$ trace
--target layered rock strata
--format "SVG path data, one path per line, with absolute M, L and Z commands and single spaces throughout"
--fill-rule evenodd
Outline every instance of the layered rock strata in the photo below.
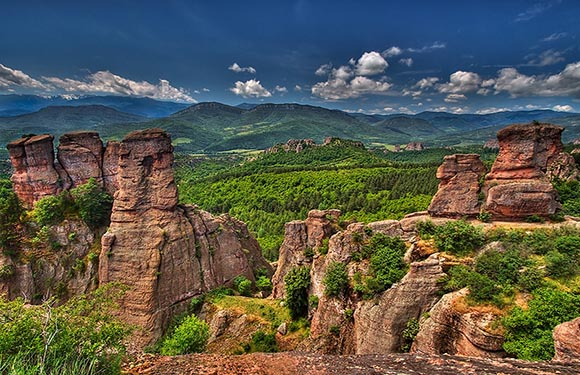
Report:
M 559 361 L 580 361 L 580 318 L 577 318 L 571 321 L 563 323 L 555 327 L 553 334 L 555 353 L 554 360 Z

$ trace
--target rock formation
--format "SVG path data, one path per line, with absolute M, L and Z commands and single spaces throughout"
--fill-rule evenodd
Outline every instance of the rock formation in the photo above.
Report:
M 54 156 L 53 135 L 28 136 L 12 142 L 7 146 L 14 171 L 12 178 L 14 189 L 19 198 L 27 208 L 32 208 L 37 201 L 44 197 L 57 194 L 63 191 L 85 183 L 92 177 L 111 194 L 115 193 L 117 185 L 116 179 L 116 166 L 118 162 L 118 143 L 110 141 L 110 147 L 106 150 L 97 132 L 83 131 L 61 135 L 56 161 Z
M 405 151 L 423 151 L 425 148 L 422 142 L 411 142 L 407 144 L 405 148 Z
M 494 149 L 499 149 L 499 141 L 498 143 L 497 139 L 490 139 L 484 143 L 483 148 Z
M 466 288 L 456 292 L 445 295 L 431 310 L 428 318 L 421 324 L 421 328 L 413 343 L 411 351 L 429 354 L 450 354 L 479 357 L 495 358 L 507 356 L 502 347 L 504 340 L 503 335 L 494 333 L 490 326 L 498 317 L 489 312 L 463 311 L 456 306 L 468 292 Z
M 555 353 L 554 361 L 580 361 L 580 318 L 577 318 L 571 321 L 563 323 L 555 327 L 553 334 Z
M 130 133 L 119 145 L 118 183 L 120 188 L 115 195 L 109 230 L 103 235 L 99 269 L 99 280 L 101 284 L 118 280 L 130 287 L 122 301 L 120 313 L 124 320 L 144 328 L 143 344 L 159 337 L 172 316 L 185 308 L 190 298 L 221 285 L 230 284 L 235 276 L 242 275 L 254 281 L 254 270 L 260 267 L 270 269 L 269 265 L 262 257 L 257 241 L 250 236 L 244 224 L 226 216 L 216 218 L 192 206 L 178 207 L 178 198 L 172 170 L 173 150 L 169 136 L 159 128 Z
M 431 215 L 445 217 L 453 217 L 474 216 L 480 213 L 479 191 L 480 189 L 479 182 L 485 173 L 486 169 L 478 155 L 474 154 L 456 155 L 445 156 L 443 162 L 437 171 L 437 177 L 440 181 L 437 193 L 433 198 L 428 210 Z
M 14 191 L 25 206 L 30 207 L 37 201 L 43 197 L 57 194 L 62 191 L 66 177 L 59 164 L 55 160 L 53 146 L 53 136 L 49 135 L 41 135 L 35 136 L 25 137 L 10 143 L 7 146 L 14 172 L 11 178 L 14 187 Z
M 563 152 L 561 137 L 563 128 L 548 124 L 533 123 L 512 125 L 500 130 L 497 135 L 500 151 L 490 171 L 485 177 L 484 185 L 480 187 L 478 183 L 484 172 L 483 164 L 478 159 L 477 155 L 456 155 L 446 156 L 436 175 L 442 180 L 429 208 L 429 212 L 432 216 L 453 217 L 474 217 L 482 210 L 488 212 L 493 219 L 514 220 L 521 220 L 533 215 L 547 217 L 554 214 L 560 209 L 557 194 L 551 183 L 553 179 L 568 180 L 577 178 L 578 174 L 573 157 Z M 483 198 L 483 205 L 479 202 Z

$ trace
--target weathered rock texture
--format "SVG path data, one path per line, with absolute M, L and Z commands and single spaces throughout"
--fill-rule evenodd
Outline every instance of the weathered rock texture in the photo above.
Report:
M 554 360 L 559 361 L 580 361 L 580 317 L 571 321 L 563 323 L 555 327 L 553 333 L 555 352 Z
M 15 192 L 26 207 L 31 208 L 39 200 L 44 197 L 57 194 L 63 191 L 85 183 L 91 178 L 95 178 L 99 184 L 112 194 L 116 191 L 118 184 L 116 180 L 116 168 L 118 161 L 118 143 L 110 142 L 111 148 L 105 149 L 101 140 L 96 132 L 84 131 L 80 132 L 68 133 L 61 136 L 56 160 L 54 155 L 53 136 L 49 135 L 44 135 L 25 137 L 10 143 L 7 147 L 14 170 L 12 180 Z
M 53 136 L 49 135 L 42 135 L 38 136 L 26 137 L 9 143 L 7 146 L 14 172 L 11 178 L 15 192 L 23 203 L 30 208 L 37 201 L 46 196 L 57 194 L 63 189 L 63 180 L 66 177 L 62 170 L 55 161 L 53 146 Z
M 467 288 L 459 291 L 445 295 L 431 310 L 428 318 L 422 322 L 420 330 L 413 343 L 411 351 L 429 354 L 451 354 L 468 356 L 493 358 L 507 356 L 502 347 L 504 340 L 503 336 L 492 332 L 491 325 L 498 317 L 489 312 L 463 311 L 456 306 L 462 298 L 468 293 Z
M 562 127 L 549 124 L 532 123 L 512 125 L 500 130 L 497 135 L 500 151 L 490 171 L 486 176 L 482 187 L 478 184 L 485 171 L 477 155 L 456 155 L 446 156 L 443 163 L 438 170 L 437 177 L 441 179 L 438 191 L 432 201 L 428 211 L 432 216 L 449 217 L 477 216 L 483 210 L 490 214 L 493 219 L 512 220 L 521 220 L 533 215 L 548 217 L 554 214 L 561 208 L 557 194 L 551 183 L 554 179 L 567 180 L 578 178 L 578 172 L 573 157 L 563 151 L 561 139 Z
M 445 156 L 442 164 L 437 171 L 437 177 L 440 181 L 437 193 L 433 198 L 428 210 L 432 216 L 453 217 L 473 216 L 478 215 L 480 211 L 479 192 L 480 188 L 479 183 L 480 179 L 484 176 L 486 169 L 478 155 L 474 154 L 457 154 Z
M 235 276 L 242 275 L 253 281 L 255 269 L 262 267 L 269 270 L 270 266 L 263 258 L 256 240 L 251 237 L 243 223 L 225 216 L 216 218 L 192 206 L 178 207 L 178 198 L 172 170 L 173 150 L 169 136 L 159 128 L 130 133 L 119 145 L 118 183 L 120 188 L 115 195 L 109 230 L 102 238 L 101 260 L 99 266 L 99 280 L 101 284 L 118 280 L 130 287 L 122 301 L 120 314 L 128 322 L 144 328 L 143 344 L 159 337 L 174 312 L 182 310 L 190 299 L 217 286 L 230 283 Z

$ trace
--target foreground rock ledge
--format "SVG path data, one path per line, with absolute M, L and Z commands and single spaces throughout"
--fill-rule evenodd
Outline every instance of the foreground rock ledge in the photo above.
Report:
M 551 375 L 555 374 L 568 375 L 576 375 L 580 373 L 580 368 L 577 364 L 561 362 L 531 362 L 509 359 L 500 360 L 443 355 L 439 356 L 415 354 L 367 355 L 348 356 L 316 355 L 292 352 L 273 354 L 254 353 L 249 355 L 227 356 L 202 354 L 173 357 L 145 357 L 138 362 L 126 366 L 125 371 L 129 374 L 153 374 L 158 375 L 181 374 L 212 374 L 227 375 L 231 374 L 274 375 L 338 374 L 359 375 L 379 374 L 386 375 L 447 375 L 470 374 L 501 374 L 505 375 L 520 374 Z

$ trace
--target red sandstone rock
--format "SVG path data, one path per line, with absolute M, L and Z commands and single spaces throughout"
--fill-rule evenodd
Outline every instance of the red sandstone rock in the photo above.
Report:
M 554 328 L 553 335 L 555 350 L 555 355 L 554 360 L 559 361 L 580 361 L 580 317 L 571 321 L 563 323 Z
M 60 173 L 55 166 L 53 143 L 53 136 L 49 135 L 40 135 L 38 136 L 26 137 L 12 142 L 7 145 L 14 172 L 11 178 L 14 187 L 14 191 L 25 206 L 31 209 L 35 202 L 44 197 L 57 194 L 62 190 L 67 178 L 66 174 Z
M 480 205 L 478 196 L 480 188 L 479 181 L 485 172 L 485 167 L 479 158 L 479 155 L 473 154 L 457 154 L 445 156 L 443 162 L 437 171 L 437 177 L 440 181 L 438 191 L 432 200 L 428 210 L 431 216 L 450 217 L 476 216 L 480 211 Z
M 119 184 L 117 179 L 119 159 L 119 155 L 120 143 L 115 141 L 109 141 L 106 146 L 103 158 L 102 174 L 104 187 L 107 192 L 112 195 L 118 190 Z
M 548 165 L 547 168 L 546 174 L 550 181 L 556 180 L 567 181 L 573 180 L 578 178 L 579 173 L 576 165 L 574 157 L 567 153 L 563 152 L 552 159 Z
M 75 187 L 84 184 L 91 178 L 96 179 L 99 184 L 102 184 L 102 171 L 104 147 L 102 142 L 97 132 L 87 131 L 82 131 L 64 134 L 60 138 L 58 149 L 58 160 L 70 178 L 72 183 L 71 187 Z

